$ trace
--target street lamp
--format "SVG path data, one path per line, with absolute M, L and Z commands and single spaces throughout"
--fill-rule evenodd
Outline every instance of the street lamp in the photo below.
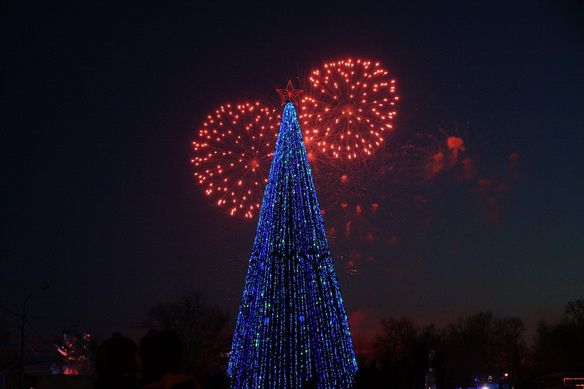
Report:
M 21 320 L 20 329 L 20 367 L 19 388 L 24 389 L 24 380 L 25 344 L 25 328 L 27 321 L 27 315 L 26 311 L 27 305 L 28 300 L 36 294 L 49 288 L 49 282 L 45 282 L 32 291 L 27 294 L 25 290 L 22 308 Z

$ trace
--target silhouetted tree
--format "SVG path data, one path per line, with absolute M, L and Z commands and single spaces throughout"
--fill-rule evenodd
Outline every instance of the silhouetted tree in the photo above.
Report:
M 411 319 L 405 318 L 396 319 L 391 318 L 381 319 L 382 334 L 376 339 L 376 353 L 386 380 L 392 384 L 394 388 L 411 388 L 414 384 L 414 355 L 418 342 L 419 330 Z
M 542 322 L 538 325 L 535 341 L 535 356 L 537 372 L 541 375 L 562 372 L 575 372 L 584 371 L 584 330 L 584 300 L 577 300 L 568 303 L 565 308 L 564 313 L 559 323 L 555 324 L 549 324 Z
M 370 386 L 362 385 L 362 387 L 373 388 L 423 388 L 425 375 L 429 366 L 429 354 L 439 346 L 441 335 L 439 331 L 432 325 L 420 329 L 413 321 L 407 318 L 395 319 L 391 318 L 381 319 L 381 334 L 377 337 L 375 345 L 377 359 L 381 368 L 381 378 L 384 383 L 377 386 Z M 364 382 L 377 374 L 372 367 L 362 366 L 363 372 L 361 379 Z M 435 358 L 435 367 L 439 360 Z M 380 380 L 376 378 L 376 382 Z
M 491 312 L 481 312 L 481 313 L 459 319 L 457 322 L 449 325 L 445 328 L 443 347 L 444 357 L 444 362 L 443 366 L 445 375 L 446 383 L 447 387 L 462 386 L 471 386 L 473 377 L 484 372 L 489 372 L 494 365 L 492 349 L 493 344 L 492 340 L 493 316 Z
M 414 355 L 414 367 L 415 388 L 424 388 L 425 377 L 430 365 L 430 354 L 433 354 L 432 366 L 434 369 L 439 368 L 437 376 L 438 380 L 438 383 L 441 383 L 441 368 L 442 356 L 440 347 L 442 334 L 432 323 L 422 329 L 419 334 L 417 344 Z
M 584 300 L 576 300 L 568 302 L 565 308 L 565 315 L 564 319 L 568 322 L 575 326 L 580 328 L 584 328 Z
M 499 376 L 505 373 L 511 374 L 514 382 L 519 383 L 522 361 L 527 352 L 523 337 L 525 329 L 523 322 L 520 318 L 510 316 L 499 318 L 494 317 L 492 313 L 487 311 L 459 319 L 456 323 L 449 325 L 445 328 L 441 344 L 441 350 L 443 357 L 442 365 L 445 383 L 447 387 L 460 386 L 473 386 L 473 378 L 488 375 Z
M 527 350 L 523 336 L 525 331 L 525 327 L 523 322 L 519 317 L 508 316 L 494 320 L 494 343 L 495 341 L 496 361 L 495 368 L 496 372 L 509 373 L 515 382 L 521 382 L 522 374 L 522 358 L 527 354 Z
M 216 306 L 208 304 L 199 292 L 184 292 L 177 301 L 157 304 L 148 311 L 147 327 L 153 329 L 168 329 L 176 331 L 181 337 L 184 347 L 186 365 L 185 367 L 188 372 L 196 376 L 199 380 L 204 381 L 207 374 L 213 369 L 220 367 L 226 361 L 225 353 L 229 351 L 229 335 L 227 331 L 227 326 L 228 315 Z

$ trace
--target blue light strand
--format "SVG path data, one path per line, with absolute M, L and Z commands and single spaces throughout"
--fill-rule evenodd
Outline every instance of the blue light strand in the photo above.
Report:
M 255 240 L 249 262 L 248 272 L 236 325 L 228 368 L 228 373 L 232 380 L 232 388 L 302 388 L 308 380 L 314 379 L 319 389 L 350 388 L 357 368 L 348 322 L 326 235 L 314 184 L 294 104 L 288 101 L 284 109 L 279 135 L 261 208 Z

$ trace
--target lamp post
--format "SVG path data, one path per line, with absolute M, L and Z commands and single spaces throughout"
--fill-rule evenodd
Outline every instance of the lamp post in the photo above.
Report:
M 24 389 L 24 377 L 25 373 L 24 369 L 25 355 L 25 330 L 27 319 L 27 315 L 26 311 L 27 305 L 28 300 L 36 294 L 49 288 L 49 284 L 45 282 L 31 292 L 27 294 L 25 290 L 23 303 L 22 308 L 20 330 L 20 359 L 19 363 L 20 367 L 19 386 L 20 389 Z

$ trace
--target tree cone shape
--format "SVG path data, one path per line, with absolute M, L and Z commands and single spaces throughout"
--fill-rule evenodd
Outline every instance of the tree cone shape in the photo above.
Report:
M 285 105 L 273 160 L 260 212 L 259 220 L 234 335 L 228 370 L 234 388 L 302 388 L 309 383 L 320 389 L 350 388 L 357 368 L 346 312 L 332 261 L 314 184 L 294 104 L 290 101 Z

